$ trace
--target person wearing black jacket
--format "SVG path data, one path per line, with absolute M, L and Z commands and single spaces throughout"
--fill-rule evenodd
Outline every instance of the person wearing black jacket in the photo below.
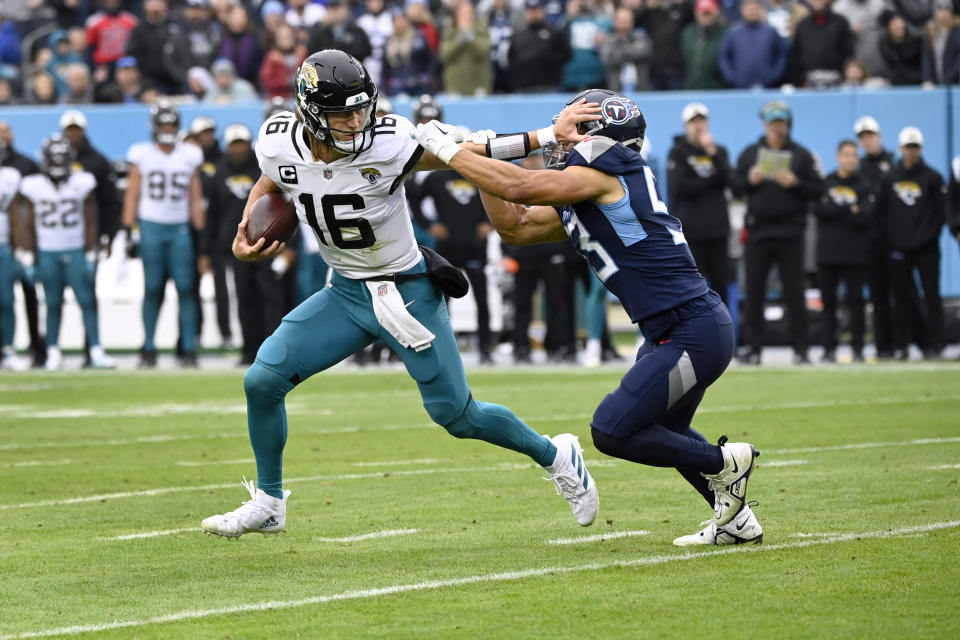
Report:
M 166 95 L 175 95 L 181 92 L 185 84 L 189 60 L 189 50 L 183 43 L 183 31 L 179 25 L 170 19 L 168 0 L 145 0 L 143 7 L 143 18 L 132 31 L 126 45 L 128 55 L 132 56 L 136 59 L 138 68 L 146 83 Z
M 922 157 L 923 134 L 917 127 L 906 127 L 899 134 L 901 157 L 884 180 L 877 198 L 877 214 L 885 231 L 889 252 L 889 262 L 894 304 L 894 340 L 898 358 L 908 359 L 908 338 L 910 334 L 911 287 L 916 269 L 920 279 L 926 315 L 923 319 L 922 335 L 913 334 L 914 342 L 925 344 L 924 357 L 939 358 L 943 347 L 943 308 L 940 292 L 940 257 L 939 238 L 945 222 L 945 186 L 941 175 L 925 163 Z
M 681 34 L 685 26 L 694 20 L 693 3 L 685 0 L 648 0 L 644 8 L 637 11 L 635 22 L 637 26 L 645 29 L 652 40 L 653 49 L 650 61 L 650 81 L 654 90 L 683 90 L 684 72 L 684 59 L 679 53 Z
M 24 298 L 30 341 L 30 350 L 32 358 L 32 366 L 36 368 L 44 366 L 46 359 L 46 347 L 44 337 L 40 334 L 39 323 L 39 308 L 35 285 L 27 279 L 22 271 L 14 277 L 20 282 Z M 13 146 L 13 134 L 12 129 L 7 121 L 0 121 L 0 138 L 6 145 L 6 155 L 0 162 L 0 166 L 9 166 L 14 168 L 24 177 L 39 173 L 39 166 L 32 159 L 16 150 Z
M 730 185 L 731 173 L 727 149 L 716 144 L 709 130 L 709 112 L 703 104 L 694 102 L 687 105 L 682 113 L 685 135 L 675 137 L 673 148 L 669 151 L 667 174 L 671 211 L 682 223 L 684 234 L 699 270 L 727 304 L 729 274 L 728 241 L 730 225 L 725 189 Z
M 836 362 L 838 287 L 840 281 L 844 281 L 851 328 L 851 341 L 854 362 L 862 362 L 865 329 L 863 288 L 865 280 L 865 269 L 869 256 L 871 242 L 869 234 L 875 201 L 875 196 L 869 185 L 857 171 L 858 155 L 856 142 L 845 140 L 839 144 L 837 152 L 837 169 L 824 180 L 825 193 L 813 209 L 818 221 L 817 234 L 817 255 L 818 275 L 823 304 L 823 362 Z
M 887 359 L 893 357 L 893 337 L 891 296 L 885 235 L 878 219 L 875 215 L 870 228 L 871 245 L 867 267 L 867 280 L 872 308 L 874 340 L 878 359 Z M 876 120 L 870 116 L 863 116 L 854 123 L 854 131 L 864 153 L 860 160 L 860 173 L 875 194 L 879 193 L 884 178 L 893 166 L 894 158 L 892 153 L 884 149 L 880 127 Z
M 511 85 L 514 91 L 519 93 L 556 91 L 560 85 L 563 66 L 571 57 L 569 39 L 564 31 L 547 23 L 543 0 L 526 0 L 525 11 L 526 26 L 514 32 L 508 55 Z
M 798 86 L 822 87 L 839 85 L 843 79 L 842 69 L 845 62 L 853 57 L 855 37 L 846 18 L 830 9 L 832 0 L 809 0 L 812 12 L 797 23 L 790 50 L 790 63 L 789 75 L 793 83 Z
M 313 52 L 328 49 L 339 49 L 351 55 L 358 60 L 364 60 L 371 55 L 372 49 L 368 36 L 364 30 L 352 22 L 345 0 L 331 0 L 326 3 L 327 11 L 323 21 L 315 25 L 310 34 L 307 46 L 308 52 Z
M 231 247 L 250 190 L 260 176 L 260 169 L 251 145 L 252 137 L 250 130 L 243 125 L 235 124 L 227 126 L 223 134 L 226 152 L 218 162 L 212 180 L 206 183 L 207 221 L 204 230 L 201 254 L 209 259 L 224 247 Z M 233 265 L 239 319 L 243 341 L 241 363 L 251 365 L 262 342 L 277 328 L 288 309 L 285 301 L 284 288 L 278 280 L 271 261 L 249 262 L 234 260 Z M 286 257 L 278 255 L 277 260 Z
M 787 311 L 787 319 L 796 363 L 807 363 L 807 327 L 804 290 L 804 234 L 809 203 L 822 195 L 822 180 L 813 154 L 790 138 L 792 115 L 788 106 L 782 101 L 771 101 L 764 106 L 760 114 L 766 134 L 756 143 L 746 148 L 739 157 L 732 185 L 734 193 L 746 197 L 748 206 L 745 221 L 747 237 L 744 255 L 746 272 L 746 295 L 743 334 L 748 350 L 738 358 L 742 363 L 759 364 L 763 342 L 763 314 L 767 280 L 771 267 L 777 265 Z
M 492 363 L 490 322 L 487 295 L 487 280 L 485 272 L 487 238 L 493 228 L 488 220 L 477 188 L 453 170 L 431 171 L 420 185 L 419 210 L 430 233 L 437 240 L 436 250 L 455 266 L 465 271 L 470 282 L 470 288 L 476 304 L 480 361 L 484 364 Z

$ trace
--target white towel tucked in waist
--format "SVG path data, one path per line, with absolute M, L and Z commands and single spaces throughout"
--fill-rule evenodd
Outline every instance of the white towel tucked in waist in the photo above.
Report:
M 391 281 L 367 281 L 365 283 L 371 295 L 373 309 L 378 323 L 392 335 L 401 345 L 419 351 L 429 348 L 435 335 L 410 314 L 395 283 Z

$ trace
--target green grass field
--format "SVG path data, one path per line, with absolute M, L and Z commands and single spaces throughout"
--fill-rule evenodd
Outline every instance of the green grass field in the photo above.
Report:
M 403 372 L 323 374 L 303 384 L 288 397 L 290 429 L 285 466 L 289 503 L 286 535 L 247 535 L 233 542 L 200 533 L 201 518 L 235 508 L 246 498 L 240 475 L 256 476 L 246 432 L 241 371 L 0 376 L 0 640 L 57 635 L 104 638 L 787 638 L 960 637 L 960 365 L 943 363 L 820 368 L 731 370 L 710 390 L 694 424 L 707 436 L 750 440 L 763 452 L 749 495 L 766 533 L 763 547 L 677 549 L 671 539 L 695 531 L 712 512 L 676 473 L 608 459 L 592 449 L 588 423 L 594 407 L 620 377 L 615 370 L 492 369 L 470 373 L 475 397 L 508 405 L 542 433 L 578 433 L 601 494 L 601 513 L 593 527 L 577 527 L 566 504 L 527 459 L 484 443 L 456 440 L 428 422 L 413 384 Z

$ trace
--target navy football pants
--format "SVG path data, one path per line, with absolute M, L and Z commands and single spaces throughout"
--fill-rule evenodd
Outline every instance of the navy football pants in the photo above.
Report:
M 733 324 L 725 305 L 711 294 L 695 304 L 691 315 L 657 338 L 648 338 L 639 351 L 634 365 L 622 379 L 619 387 L 605 397 L 596 410 L 592 423 L 593 440 L 598 450 L 610 456 L 652 466 L 676 468 L 713 506 L 713 495 L 701 473 L 717 473 L 723 468 L 723 460 L 719 447 L 710 443 L 691 426 L 692 418 L 708 386 L 718 379 L 730 362 L 735 344 Z

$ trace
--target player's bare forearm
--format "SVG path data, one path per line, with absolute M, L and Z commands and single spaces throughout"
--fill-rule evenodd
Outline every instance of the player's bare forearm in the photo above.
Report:
M 262 175 L 251 189 L 248 196 L 243 212 L 242 219 L 246 219 L 251 208 L 258 199 L 267 193 L 280 191 L 279 186 L 266 176 Z
M 448 169 L 447 165 L 440 160 L 434 155 L 427 151 L 424 151 L 421 157 L 411 172 L 439 170 Z M 486 146 L 477 144 L 470 142 L 463 142 L 459 144 L 465 151 L 482 156 L 486 156 Z
M 32 252 L 36 251 L 36 240 L 35 217 L 33 202 L 26 201 L 24 208 L 22 222 L 24 232 L 22 236 L 23 243 L 22 248 Z
M 97 249 L 99 240 L 97 206 L 93 193 L 87 196 L 84 205 L 85 241 L 85 251 L 93 251 Z
M 563 240 L 567 237 L 559 217 L 551 207 L 526 207 L 517 203 L 509 202 L 481 190 L 480 193 L 483 204 L 489 218 L 504 242 L 511 245 L 522 245 Z
M 203 203 L 202 182 L 201 182 L 199 170 L 196 170 L 190 182 L 190 197 L 191 219 L 194 229 L 199 230 L 203 230 L 205 223 L 205 211 Z
M 135 225 L 137 216 L 137 207 L 140 194 L 141 178 L 139 171 L 136 166 L 131 166 L 128 176 L 128 187 L 124 199 L 122 218 L 122 226 L 129 228 Z

